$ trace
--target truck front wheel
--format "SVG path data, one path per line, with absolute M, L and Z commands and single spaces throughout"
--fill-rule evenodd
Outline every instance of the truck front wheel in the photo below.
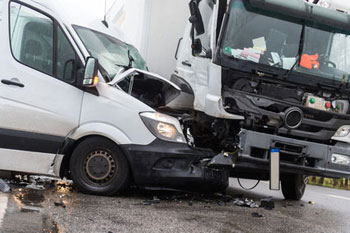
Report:
M 75 186 L 83 193 L 99 195 L 106 195 L 110 196 L 122 191 L 127 188 L 129 176 L 129 166 L 127 161 L 121 150 L 117 146 L 116 144 L 106 139 L 99 137 L 91 137 L 81 142 L 75 149 L 70 159 L 70 168 L 71 176 Z
M 304 175 L 295 174 L 293 174 L 288 175 L 283 175 L 281 178 L 282 193 L 286 199 L 295 200 L 299 200 L 303 197 L 306 187 L 308 177 Z

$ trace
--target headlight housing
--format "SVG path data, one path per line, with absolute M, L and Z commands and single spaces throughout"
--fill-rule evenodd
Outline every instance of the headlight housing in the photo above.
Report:
M 166 141 L 182 143 L 187 143 L 182 131 L 179 121 L 175 118 L 167 115 L 155 112 L 143 112 L 145 113 L 140 113 L 140 116 L 142 120 L 151 133 L 158 138 Z
M 350 133 L 350 125 L 347 125 L 340 127 L 335 134 L 334 137 L 345 137 L 349 135 Z

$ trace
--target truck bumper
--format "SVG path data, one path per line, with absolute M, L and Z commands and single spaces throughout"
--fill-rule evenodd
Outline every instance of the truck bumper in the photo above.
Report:
M 342 165 L 332 162 L 332 155 L 337 154 L 350 157 L 350 145 L 346 143 L 338 143 L 334 146 L 283 137 L 246 130 L 242 130 L 239 135 L 240 139 L 240 147 L 241 151 L 238 156 L 236 163 L 236 168 L 239 170 L 251 170 L 262 173 L 265 172 L 269 172 L 270 160 L 270 148 L 278 148 L 280 151 L 280 170 L 281 174 L 291 174 L 289 173 L 338 178 L 345 178 L 350 177 L 350 165 Z
M 193 191 L 213 192 L 226 189 L 228 182 L 229 173 L 222 169 L 214 169 L 206 167 L 208 163 L 215 155 L 211 150 L 193 149 L 185 144 L 165 142 L 157 139 L 149 145 L 144 146 L 138 145 L 124 145 L 122 148 L 128 159 L 134 180 L 135 184 L 139 186 L 157 187 Z

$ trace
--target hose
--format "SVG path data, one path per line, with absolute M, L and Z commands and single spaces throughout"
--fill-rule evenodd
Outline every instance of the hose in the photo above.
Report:
M 256 184 L 252 187 L 250 188 L 246 188 L 241 184 L 240 179 L 241 178 L 237 177 L 238 182 L 241 188 L 245 190 L 250 191 L 254 189 L 259 185 L 260 181 L 259 179 Z

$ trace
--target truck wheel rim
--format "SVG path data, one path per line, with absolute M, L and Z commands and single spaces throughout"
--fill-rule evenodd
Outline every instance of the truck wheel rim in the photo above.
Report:
M 112 155 L 106 151 L 102 150 L 95 150 L 89 154 L 85 160 L 84 165 L 84 169 L 85 173 L 90 180 L 96 183 L 102 184 L 107 182 L 110 181 L 116 172 L 118 167 L 116 162 Z

